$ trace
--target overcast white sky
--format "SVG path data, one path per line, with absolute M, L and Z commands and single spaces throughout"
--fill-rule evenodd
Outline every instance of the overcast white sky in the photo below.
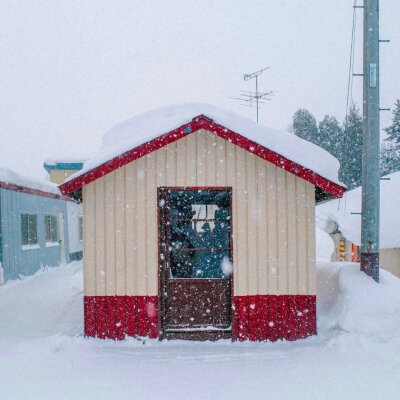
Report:
M 326 113 L 335 115 L 341 122 L 345 114 L 353 0 L 254 0 L 250 1 L 220 0 L 205 1 L 199 0 L 117 0 L 111 1 L 89 0 L 0 0 L 0 132 L 1 138 L 0 165 L 38 176 L 46 176 L 41 167 L 43 160 L 50 157 L 87 155 L 96 150 L 102 135 L 115 124 L 135 114 L 160 106 L 189 101 L 201 101 L 224 107 L 255 119 L 255 110 L 241 107 L 238 101 L 230 99 L 238 96 L 241 90 L 254 90 L 254 82 L 244 82 L 242 76 L 266 66 L 272 67 L 260 77 L 260 89 L 273 90 L 277 93 L 260 112 L 260 123 L 274 128 L 288 129 L 293 113 L 300 107 L 309 109 L 319 121 Z M 391 44 L 381 44 L 381 106 L 390 108 L 400 95 L 400 0 L 380 0 L 381 39 L 391 38 Z M 362 72 L 362 10 L 358 14 L 358 33 L 356 48 L 356 72 Z M 362 91 L 361 78 L 357 78 L 353 91 L 355 101 L 361 106 Z M 383 113 L 381 120 L 382 128 L 390 124 L 391 113 Z

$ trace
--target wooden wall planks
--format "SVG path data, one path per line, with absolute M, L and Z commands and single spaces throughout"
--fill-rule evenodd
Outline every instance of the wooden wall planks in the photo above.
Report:
M 233 233 L 234 295 L 277 295 L 296 294 L 315 295 L 314 185 L 299 178 L 207 131 L 199 131 L 130 163 L 83 187 L 85 210 L 85 296 L 158 296 L 157 186 L 231 186 L 233 199 Z

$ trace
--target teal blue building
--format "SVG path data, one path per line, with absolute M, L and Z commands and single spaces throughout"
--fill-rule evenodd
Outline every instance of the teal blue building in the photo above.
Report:
M 70 232 L 68 232 L 68 205 L 79 207 L 74 201 L 59 194 L 55 185 L 45 182 L 51 190 L 47 191 L 35 189 L 13 183 L 0 181 L 0 284 L 13 279 L 19 279 L 33 274 L 41 268 L 53 267 L 81 257 L 81 252 L 70 254 L 69 243 Z M 77 211 L 76 216 L 77 220 L 73 225 L 77 231 L 75 236 L 79 239 L 82 227 L 81 217 Z

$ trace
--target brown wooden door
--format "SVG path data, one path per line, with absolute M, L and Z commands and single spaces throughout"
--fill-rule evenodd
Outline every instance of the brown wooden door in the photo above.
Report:
M 159 188 L 160 264 L 161 333 L 163 338 L 214 339 L 231 336 L 231 283 L 232 279 L 231 240 L 231 189 L 199 189 L 181 188 L 177 189 Z

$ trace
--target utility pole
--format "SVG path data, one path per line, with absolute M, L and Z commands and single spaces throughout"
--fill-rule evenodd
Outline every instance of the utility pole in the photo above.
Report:
M 363 131 L 362 154 L 362 207 L 361 230 L 361 270 L 370 276 L 379 283 L 379 226 L 380 190 L 379 161 L 380 139 L 380 130 L 379 77 L 379 0 L 364 0 L 364 35 L 363 58 Z

